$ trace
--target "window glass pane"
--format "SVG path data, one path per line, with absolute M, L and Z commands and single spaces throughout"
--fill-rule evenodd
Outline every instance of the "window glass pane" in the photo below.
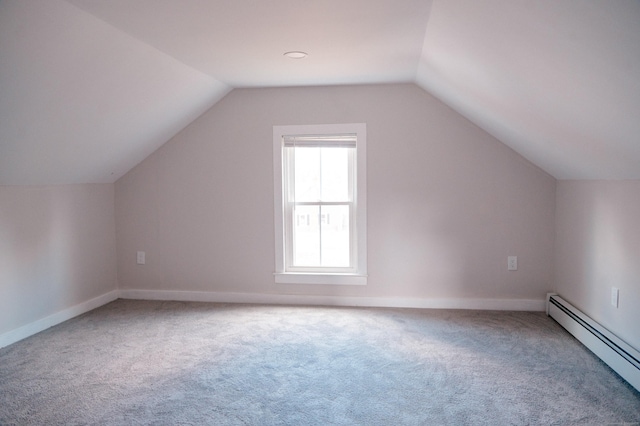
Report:
M 320 266 L 320 227 L 318 222 L 320 207 L 316 205 L 314 206 L 295 206 L 293 210 L 293 264 L 300 267 L 311 266 Z
M 321 179 L 320 163 L 320 152 L 321 148 L 315 147 L 295 147 L 293 152 L 294 158 L 294 189 L 295 201 L 300 202 L 314 202 L 320 200 Z
M 324 147 L 321 150 L 320 162 L 321 180 L 321 184 L 320 188 L 322 201 L 349 201 L 349 166 L 348 162 L 349 158 L 349 150 L 353 148 L 339 147 L 334 148 Z
M 302 267 L 322 266 L 327 267 L 350 267 L 350 218 L 348 205 L 326 206 L 307 206 L 298 206 L 294 207 L 293 240 L 293 266 Z
M 349 150 L 354 148 L 338 147 L 297 147 L 288 149 L 293 149 L 294 167 L 294 194 L 296 202 L 335 201 L 349 201 Z
M 321 258 L 322 266 L 329 267 L 350 267 L 350 247 L 349 243 L 350 237 L 350 218 L 348 205 L 335 205 L 333 206 L 322 206 L 320 210 L 321 242 Z

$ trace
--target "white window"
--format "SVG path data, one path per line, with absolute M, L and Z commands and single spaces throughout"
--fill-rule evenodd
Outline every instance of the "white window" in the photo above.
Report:
M 366 124 L 340 124 L 336 125 L 273 126 L 274 148 L 275 224 L 276 239 L 276 268 L 275 281 L 279 283 L 340 284 L 366 285 Z

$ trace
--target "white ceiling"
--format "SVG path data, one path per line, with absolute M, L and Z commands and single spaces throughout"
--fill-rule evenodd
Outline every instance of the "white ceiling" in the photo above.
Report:
M 636 0 L 432 0 L 0 0 L 0 184 L 31 184 L 113 182 L 234 88 L 243 87 L 415 82 L 558 179 L 640 179 L 640 1 Z M 281 56 L 290 49 L 309 52 L 306 59 L 292 60 Z
M 410 81 L 414 79 L 423 43 L 431 1 L 420 0 L 123 0 L 67 0 L 79 7 L 178 60 L 233 87 L 251 87 Z M 283 57 L 283 52 L 302 49 L 311 55 L 303 61 L 294 61 Z

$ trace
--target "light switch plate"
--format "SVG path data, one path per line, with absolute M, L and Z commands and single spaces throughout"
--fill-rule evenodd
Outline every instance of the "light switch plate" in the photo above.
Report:
M 517 262 L 517 256 L 508 256 L 508 270 L 511 271 L 515 271 L 518 269 Z
M 142 265 L 146 264 L 145 263 L 145 252 L 143 251 L 138 251 L 137 254 L 137 264 Z

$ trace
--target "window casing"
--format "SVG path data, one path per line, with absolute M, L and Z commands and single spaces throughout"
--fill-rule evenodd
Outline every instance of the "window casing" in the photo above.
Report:
M 366 281 L 366 124 L 340 124 L 338 125 L 278 126 L 273 127 L 274 161 L 276 264 L 275 281 L 279 283 L 342 284 L 364 285 Z

